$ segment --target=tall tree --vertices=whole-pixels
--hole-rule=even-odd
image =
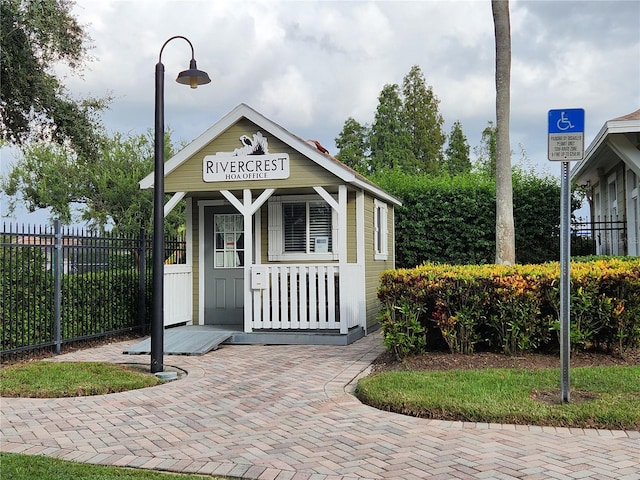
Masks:
[[[474,147],[474,152],[477,157],[477,167],[479,171],[483,172],[493,178],[495,178],[496,172],[496,128],[493,121],[488,121],[487,127],[482,131],[480,145]]]
[[[151,228],[153,192],[139,189],[138,182],[153,169],[154,143],[151,134],[125,136],[117,133],[101,141],[101,151],[95,160],[87,161],[82,157],[78,157],[69,147],[40,142],[30,144],[22,150],[22,155],[7,176],[0,180],[0,189],[12,199],[9,206],[11,212],[19,202],[31,211],[41,208],[51,208],[53,215],[66,223],[73,221],[72,204],[81,208],[81,219],[89,223],[90,227],[96,230],[104,229],[106,225],[110,225],[121,234],[138,234],[140,227]],[[165,158],[169,158],[174,152],[168,131],[165,140]],[[168,231],[184,220],[172,218],[167,220]],[[101,168],[94,168],[97,163]]]
[[[339,151],[336,155],[336,158],[346,165],[365,175],[370,173],[370,168],[368,154],[368,128],[358,122],[354,118],[350,117],[346,120],[341,132],[335,141]]]
[[[414,166],[416,162],[411,149],[411,140],[402,113],[402,101],[398,84],[387,84],[383,88],[378,98],[379,101],[370,135],[371,160],[372,172],[396,168],[405,169],[407,165]]]
[[[0,70],[0,137],[5,141],[20,146],[29,141],[40,140],[71,146],[77,154],[88,156],[96,154],[99,137],[96,132],[101,129],[98,114],[110,100],[90,98],[74,100],[53,72],[55,65],[64,64],[74,73],[78,72],[86,60],[88,36],[71,12],[73,2],[69,0],[1,0],[0,5],[0,50],[2,54]]]
[[[494,24],[496,61],[495,77],[496,91],[496,218],[496,264],[515,264],[515,234],[513,210],[513,196],[510,140],[509,138],[511,47],[509,5],[508,0],[491,0]]]
[[[443,157],[442,149],[446,140],[446,136],[442,128],[444,120],[438,110],[439,100],[434,93],[431,86],[427,86],[423,73],[418,65],[414,65],[403,80],[402,92],[404,97],[403,106],[403,116],[411,141],[411,150],[415,161],[415,165],[407,165],[405,170],[435,174],[439,172]]]
[[[446,168],[449,175],[453,176],[464,173],[468,173],[471,169],[470,152],[470,147],[462,129],[461,121],[456,121],[452,126],[448,139],[448,144],[445,152],[446,160]]]
[[[386,84],[379,95],[374,121],[370,128],[361,125],[351,118],[346,121],[336,143],[341,152],[336,156],[348,165],[365,174],[373,174],[379,170],[398,169],[411,174],[419,173],[438,174],[444,159],[443,148],[446,138],[442,128],[444,120],[438,109],[439,101],[431,87],[427,86],[420,68],[416,64],[404,78],[402,90],[397,84]]]

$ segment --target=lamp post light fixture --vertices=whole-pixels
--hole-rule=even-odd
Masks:
[[[164,230],[164,86],[164,66],[161,61],[163,49],[171,41],[178,38],[185,40],[191,48],[191,57],[189,69],[179,73],[176,81],[195,89],[199,85],[210,83],[211,81],[207,73],[197,69],[193,45],[185,36],[173,36],[164,43],[160,50],[158,62],[155,67],[155,128],[154,173],[154,205],[153,238],[153,306],[151,325],[151,373],[163,372],[164,334],[164,313],[163,309],[164,293],[164,257],[165,253]]]

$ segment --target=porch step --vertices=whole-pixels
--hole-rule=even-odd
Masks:
[[[328,345],[343,346],[348,345],[364,337],[365,333],[363,327],[354,327],[346,334],[342,334],[338,332],[327,332],[310,330],[298,331],[274,330],[259,330],[249,333],[239,332],[235,332],[229,340],[224,343],[230,344],[252,344],[275,345]]]
[[[232,337],[236,332],[216,329],[200,328],[197,326],[186,326],[174,328],[165,329],[164,334],[164,354],[171,355],[203,355],[212,350],[216,350],[220,344]],[[151,350],[151,346],[150,337],[146,339],[122,353],[126,354],[150,354]]]

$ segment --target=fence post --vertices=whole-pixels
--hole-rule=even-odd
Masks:
[[[138,256],[139,260],[138,265],[139,276],[138,293],[138,318],[141,334],[145,334],[146,306],[146,300],[145,296],[146,288],[146,233],[144,228],[141,227],[139,237]]]
[[[55,354],[61,354],[61,298],[62,254],[62,237],[60,220],[56,219],[54,222],[54,238],[53,261],[54,287],[54,330]]]

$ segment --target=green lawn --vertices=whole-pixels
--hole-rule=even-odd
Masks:
[[[381,409],[420,417],[477,422],[540,425],[592,428],[640,430],[640,366],[623,367],[585,367],[571,369],[571,403],[560,404],[560,378],[559,369],[499,369],[432,371],[400,371],[384,372],[360,379],[356,394],[363,402]]]
[[[225,480],[221,477],[205,477],[197,475],[168,474],[162,472],[85,464],[37,455],[29,455],[5,453],[0,452],[0,478],[8,480],[204,480]]]
[[[0,369],[0,395],[10,397],[29,397],[48,398],[106,394],[153,386],[162,383],[156,376],[138,369],[119,364],[91,362],[59,362],[37,361],[33,362],[13,365]]]

